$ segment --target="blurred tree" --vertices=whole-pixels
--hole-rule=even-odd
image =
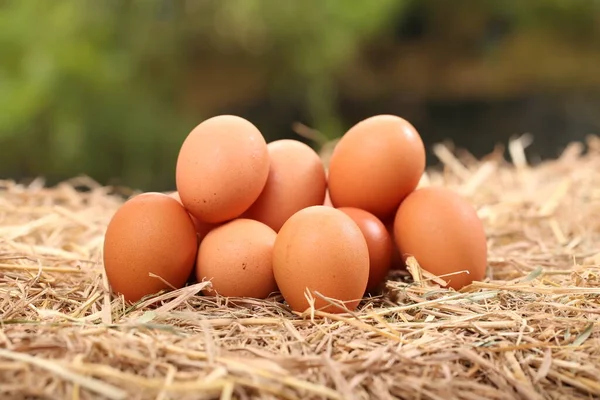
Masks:
[[[539,72],[522,60],[553,54],[547,47],[558,43],[563,53],[573,57],[581,49],[584,65],[596,65],[590,49],[600,41],[599,0],[503,0],[452,0],[325,0],[282,1],[278,0],[103,0],[0,0],[0,148],[4,150],[0,163],[1,174],[18,178],[44,174],[51,182],[83,172],[105,183],[116,177],[120,183],[144,189],[167,190],[174,186],[174,166],[179,146],[192,127],[215,112],[265,97],[301,106],[309,124],[331,139],[342,134],[349,121],[341,121],[337,108],[341,96],[378,96],[404,90],[424,96],[503,92],[523,87],[518,78]],[[578,62],[565,60],[558,68],[541,67],[537,82],[567,82]],[[598,76],[577,74],[581,85]],[[401,46],[389,43],[395,31]]]
[[[187,2],[186,25],[194,32],[191,36],[199,38],[210,38],[213,46],[225,53],[234,54],[250,54],[264,64],[269,73],[268,87],[278,96],[299,96],[306,105],[313,125],[330,138],[338,136],[344,132],[335,110],[336,98],[336,77],[343,69],[346,63],[351,61],[364,43],[392,23],[401,12],[407,0],[381,0],[370,2],[358,0],[316,0],[294,1],[264,0],[245,0],[241,1],[207,2]],[[194,24],[194,21],[205,19],[210,14],[215,24]],[[213,48],[209,48],[208,52],[214,52]]]
[[[543,0],[520,1],[516,0],[458,0],[451,2],[443,0],[410,0],[392,33],[384,32],[381,38],[369,43],[361,57],[352,64],[339,88],[343,96],[364,102],[398,93],[414,98],[453,101],[461,99],[497,99],[538,94],[544,92],[563,92],[569,90],[600,89],[600,75],[596,72],[600,59],[600,1],[578,0],[571,1]]]
[[[145,186],[155,181],[171,180],[172,170],[165,170],[166,160],[172,161],[177,152],[176,145],[191,125],[178,114],[175,106],[177,73],[177,66],[182,63],[181,50],[178,46],[176,27],[159,27],[153,2],[136,2],[134,6],[125,2],[103,2],[63,0],[53,2],[16,0],[0,3],[0,47],[1,51],[0,78],[0,145],[4,152],[0,165],[3,173],[18,177],[42,174],[53,180],[84,172],[104,181],[119,175],[123,181]]]
[[[51,180],[61,179],[78,172],[85,172],[102,181],[118,176],[122,182],[142,187],[170,185],[178,146],[192,127],[207,115],[182,111],[180,101],[186,87],[185,72],[191,70],[194,52],[203,47],[207,58],[215,55],[215,50],[234,56],[250,54],[271,67],[269,85],[279,93],[290,90],[304,97],[314,121],[324,132],[341,133],[335,110],[335,73],[358,47],[360,40],[382,25],[382,20],[390,19],[390,9],[402,3],[395,0],[381,0],[372,3],[355,0],[284,2],[275,0],[213,1],[96,1],[62,0],[50,2],[38,0],[7,0],[0,3],[0,146],[7,151],[0,161],[0,168],[5,175],[20,176],[43,174]]]

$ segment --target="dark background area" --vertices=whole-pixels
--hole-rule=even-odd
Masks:
[[[450,141],[480,157],[517,135],[529,132],[535,140],[528,151],[533,160],[556,157],[567,144],[600,132],[600,0],[488,0],[378,0],[370,2],[355,0],[296,1],[264,0],[148,0],[144,1],[40,0],[0,0],[0,177],[22,180],[43,175],[51,184],[83,173],[105,184],[121,184],[144,190],[169,190],[174,188],[174,165],[179,147],[190,130],[204,119],[219,114],[239,114],[256,124],[269,141],[289,137],[307,141],[291,130],[297,121],[319,131],[329,139],[340,137],[352,124],[375,114],[390,113],[405,117],[417,127],[429,149],[436,142]],[[429,165],[438,162],[429,152]],[[322,143],[311,143],[317,151]]]

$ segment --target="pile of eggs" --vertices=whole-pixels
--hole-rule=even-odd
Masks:
[[[191,131],[181,146],[176,165],[176,193],[144,193],[130,198],[114,214],[106,230],[103,255],[106,275],[112,290],[132,302],[164,290],[181,288],[192,278],[200,282],[210,280],[202,294],[235,297],[265,298],[278,291],[293,310],[302,312],[311,306],[330,312],[354,311],[364,295],[378,291],[392,267],[403,267],[406,257],[413,256],[422,268],[444,279],[448,286],[457,290],[484,277],[487,263],[487,248],[484,228],[473,207],[464,199],[449,189],[438,187],[417,188],[425,169],[425,149],[420,135],[408,121],[393,115],[377,115],[357,123],[339,141],[333,150],[327,170],[318,154],[309,146],[299,141],[285,139],[267,143],[257,127],[242,117],[223,115],[205,120]]]

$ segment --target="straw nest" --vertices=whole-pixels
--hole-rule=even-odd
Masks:
[[[414,261],[407,272],[395,272],[381,297],[365,299],[357,313],[333,316],[316,310],[308,315],[294,315],[277,298],[266,301],[201,297],[197,294],[206,282],[150,298],[130,307],[109,293],[101,262],[102,233],[121,200],[107,189],[82,178],[48,188],[38,181],[26,186],[7,181],[1,182],[0,201],[0,397],[7,399],[40,398],[75,399],[238,399],[584,399],[600,396],[600,318],[600,138],[590,138],[586,153],[581,145],[571,144],[558,159],[530,167],[524,155],[525,137],[510,142],[507,153],[500,149],[480,161],[442,145],[434,147],[443,168],[427,173],[421,184],[446,185],[468,197],[476,206],[489,236],[489,270],[486,280],[459,291],[443,290]],[[87,185],[88,191],[75,190]]]

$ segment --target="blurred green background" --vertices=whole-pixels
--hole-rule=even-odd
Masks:
[[[269,141],[285,137],[301,139],[291,128],[297,121],[317,130],[329,139],[338,137],[353,124],[373,114],[394,113],[410,120],[419,130],[427,145],[447,139],[479,156],[514,135],[529,132],[534,136],[532,156],[555,157],[566,143],[600,131],[600,1],[594,0],[221,0],[0,0],[0,176],[17,180],[44,175],[50,183],[84,173],[105,184],[121,184],[144,190],[168,190],[174,188],[174,167],[178,149],[188,132],[205,118],[226,113],[241,115],[256,124]]]

